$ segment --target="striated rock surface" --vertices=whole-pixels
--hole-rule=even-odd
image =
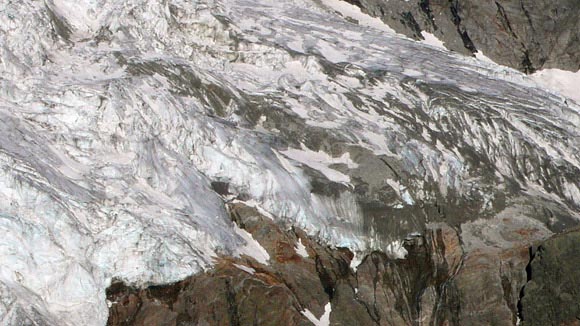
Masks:
[[[580,70],[580,2],[573,0],[550,0],[530,1],[510,0],[486,1],[474,0],[347,0],[373,16],[379,17],[398,32],[417,39],[423,39],[422,30],[432,33],[445,43],[446,48],[466,54],[480,51],[496,62],[530,73],[543,68],[558,68],[574,71]]]

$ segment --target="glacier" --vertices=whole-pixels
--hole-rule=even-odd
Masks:
[[[433,220],[430,207],[448,206],[447,216],[479,215],[486,218],[506,215],[506,210],[524,207],[513,215],[520,220],[533,220],[537,203],[549,207],[550,227],[557,228],[574,224],[580,213],[580,105],[562,95],[543,89],[531,77],[501,66],[414,41],[371,23],[361,24],[337,10],[334,0],[214,0],[87,0],[1,1],[0,38],[0,320],[7,325],[105,325],[108,312],[104,289],[116,278],[137,286],[173,282],[211,267],[214,257],[240,254],[240,248],[267,264],[267,259],[229,218],[225,203],[234,200],[246,201],[284,223],[300,227],[330,245],[350,248],[357,253],[378,248],[402,257],[400,240]],[[216,191],[215,182],[227,184],[227,194]]]

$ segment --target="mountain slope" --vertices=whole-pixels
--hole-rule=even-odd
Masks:
[[[324,243],[358,252],[381,250],[393,258],[406,257],[402,241],[409,233],[423,233],[430,222],[444,222],[468,232],[474,250],[484,244],[502,248],[510,245],[501,232],[492,227],[500,219],[537,230],[531,240],[542,239],[577,223],[579,199],[580,106],[539,88],[520,72],[444,51],[350,21],[319,2],[288,0],[275,2],[243,0],[162,2],[151,0],[24,1],[7,3],[0,24],[2,39],[0,175],[0,259],[1,317],[4,324],[104,325],[109,317],[105,290],[115,278],[136,286],[174,282],[212,268],[216,257],[249,255],[266,264],[269,259],[251,237],[231,221],[225,202],[239,201],[255,207],[275,220],[301,228]]]
[[[580,8],[577,2],[572,0],[558,1],[541,1],[527,2],[515,0],[487,1],[457,0],[422,0],[418,1],[388,0],[348,0],[373,16],[378,17],[399,32],[417,39],[424,39],[424,31],[434,34],[443,41],[448,48],[461,53],[471,54],[478,51],[484,53],[496,62],[530,73],[540,69],[557,68],[572,71],[580,70],[579,46],[580,24],[577,18]]]

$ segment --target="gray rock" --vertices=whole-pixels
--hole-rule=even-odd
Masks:
[[[542,68],[558,68],[575,71],[580,69],[580,21],[577,17],[580,13],[580,2],[573,0],[551,1],[526,1],[512,0],[490,1],[466,0],[418,0],[414,1],[394,0],[348,0],[373,16],[379,17],[395,30],[415,39],[422,39],[421,31],[431,32],[444,42],[447,48],[465,54],[481,51],[496,62],[530,73]]]
[[[529,279],[524,288],[520,309],[524,326],[580,325],[580,279],[578,269],[580,262],[578,251],[580,247],[580,232],[576,230],[555,236],[539,246],[527,270]]]

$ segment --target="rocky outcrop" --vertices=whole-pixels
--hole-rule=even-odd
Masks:
[[[533,258],[528,268],[528,281],[524,288],[520,307],[524,326],[580,325],[580,274],[578,270],[580,263],[580,258],[578,254],[580,246],[580,231],[574,230],[554,237],[538,246]]]
[[[417,39],[422,39],[421,30],[432,33],[442,40],[449,49],[463,53],[482,52],[496,62],[530,73],[543,68],[559,68],[576,71],[580,69],[580,21],[577,17],[580,12],[580,4],[575,0],[552,1],[528,1],[512,0],[490,1],[466,0],[348,0],[371,15],[379,17],[398,32]]]
[[[331,325],[516,325],[521,288],[527,280],[526,268],[529,258],[527,243],[544,235],[539,229],[520,223],[519,233],[523,236],[499,247],[491,241],[494,236],[481,225],[469,225],[460,230],[443,223],[430,224],[422,235],[409,236],[403,243],[407,254],[405,258],[396,258],[381,252],[368,253],[360,263],[353,262],[354,256],[349,250],[322,245],[298,229],[282,225],[262,215],[255,209],[239,203],[230,205],[230,213],[236,224],[250,233],[271,256],[267,264],[262,264],[248,256],[216,258],[215,267],[207,272],[192,276],[178,283],[141,289],[130,287],[117,280],[107,289],[107,298],[110,304],[110,314],[108,325],[312,325],[314,321],[327,318]],[[483,232],[490,235],[486,245],[473,246],[473,234]],[[511,222],[504,220],[497,223],[505,227]]]

